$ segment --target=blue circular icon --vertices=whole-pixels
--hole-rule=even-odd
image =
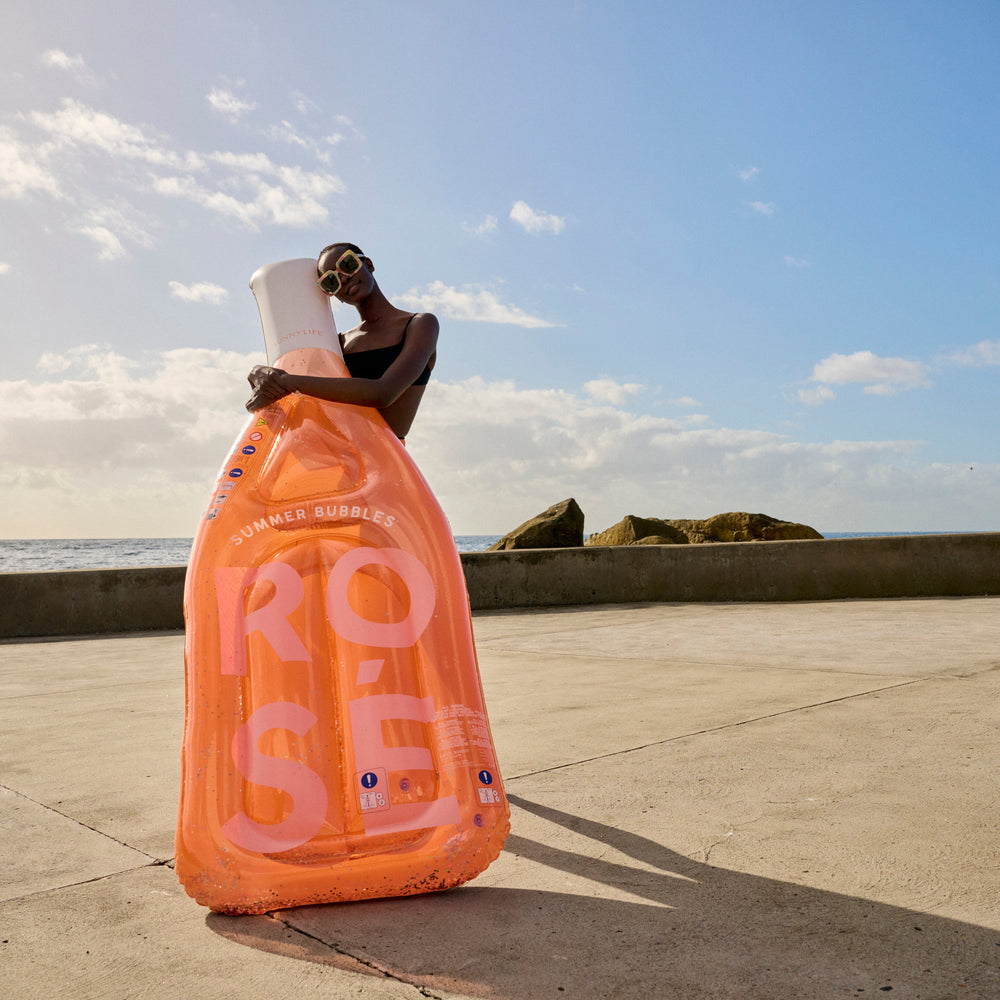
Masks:
[[[364,788],[370,789],[376,786],[379,780],[377,775],[373,772],[367,772],[361,776],[361,783]]]
[[[230,478],[240,478],[243,474],[243,470],[237,467],[230,470],[228,474]]]
[[[242,453],[245,455],[252,455],[256,452],[256,448],[252,445],[247,445],[242,448]]]
[[[485,785],[490,785],[493,781],[493,777],[491,773],[487,770],[480,771],[478,776],[480,781]]]

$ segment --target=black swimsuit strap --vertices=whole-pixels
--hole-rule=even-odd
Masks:
[[[417,314],[411,314],[404,327],[401,337],[401,344],[405,341],[406,332],[410,324]]]

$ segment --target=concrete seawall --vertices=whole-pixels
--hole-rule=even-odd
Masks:
[[[1000,595],[1000,532],[805,541],[552,549],[462,554],[462,562],[473,610],[648,602],[744,602]],[[182,598],[185,567],[148,568],[0,574],[0,638],[96,634],[183,629]]]
[[[172,630],[184,627],[182,606],[185,566],[53,571],[48,572],[0,574],[0,638],[102,634],[123,632]]]
[[[1000,593],[1000,533],[963,534],[775,542],[712,543],[691,545],[592,547],[466,554],[462,561],[474,610],[571,604],[651,602],[744,602],[985,595]]]

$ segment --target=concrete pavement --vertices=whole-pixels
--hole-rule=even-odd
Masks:
[[[1000,597],[775,604],[658,604],[479,613],[473,621],[494,736],[512,805],[512,833],[499,860],[474,882],[446,894],[281,911],[269,916],[230,918],[210,914],[185,896],[171,868],[183,706],[182,637],[179,633],[0,644],[2,767],[0,774],[0,950],[5,998],[40,998],[392,998],[771,1000],[886,996],[898,1000],[996,1000],[1000,995],[1000,798],[996,776],[1000,704]]]

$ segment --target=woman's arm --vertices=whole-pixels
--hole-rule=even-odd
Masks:
[[[431,314],[420,314],[411,322],[402,351],[399,356],[379,379],[322,377],[290,374],[279,369],[260,366],[252,370],[249,379],[255,391],[246,408],[253,412],[292,392],[298,392],[329,401],[380,408],[387,407],[397,399],[413,384],[425,367],[436,349],[439,327],[437,319]]]

